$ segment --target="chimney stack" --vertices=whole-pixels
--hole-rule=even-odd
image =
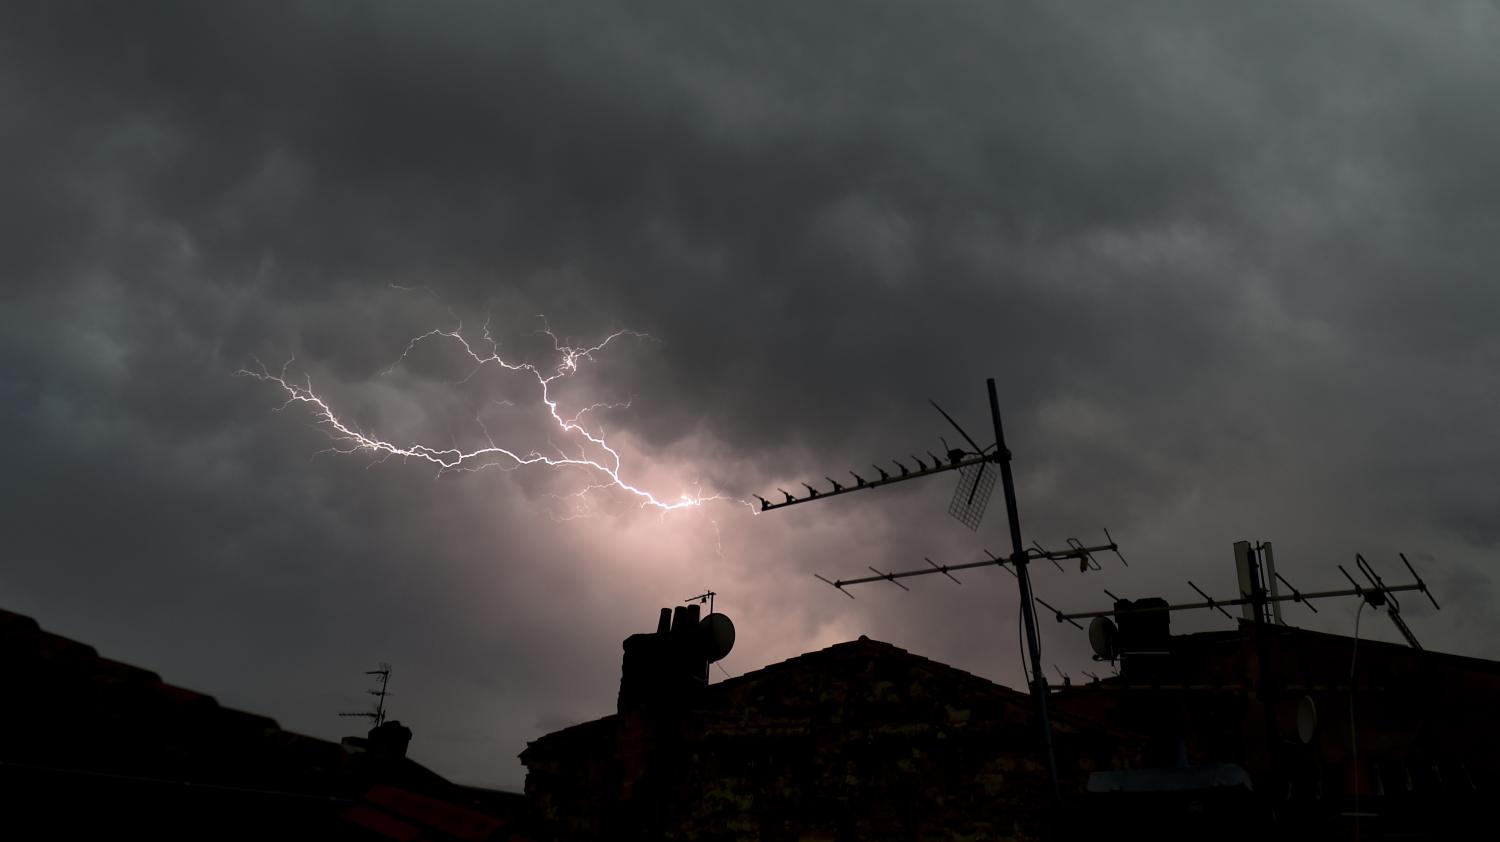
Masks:
[[[382,762],[395,762],[405,758],[409,744],[412,738],[412,731],[397,720],[389,720],[373,728],[368,732],[367,743],[367,752]]]
[[[631,635],[623,641],[624,654],[618,704],[619,712],[677,710],[686,707],[708,682],[709,646],[700,627],[699,606],[695,604],[670,609],[661,609],[656,632]]]
[[[1114,604],[1118,627],[1116,646],[1121,658],[1121,671],[1133,680],[1147,680],[1159,672],[1171,649],[1170,611],[1166,599],[1147,597],[1134,600],[1119,600]]]

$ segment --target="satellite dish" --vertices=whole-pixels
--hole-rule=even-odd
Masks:
[[[1304,744],[1311,743],[1316,733],[1318,722],[1318,716],[1316,706],[1311,696],[1304,696],[1298,701],[1296,716],[1297,732],[1299,740]]]
[[[699,632],[704,643],[708,662],[715,662],[721,660],[732,650],[735,640],[735,627],[727,616],[721,613],[710,613],[703,618],[699,625]]]
[[[1099,659],[1113,661],[1117,657],[1116,644],[1117,629],[1113,621],[1106,617],[1095,617],[1091,622],[1088,629],[1088,635],[1091,646],[1095,654]]]

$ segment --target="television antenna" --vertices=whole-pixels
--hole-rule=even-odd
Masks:
[[[385,722],[385,699],[389,695],[387,687],[391,669],[390,664],[381,662],[378,669],[366,671],[365,675],[379,676],[379,688],[365,691],[369,694],[377,697],[377,704],[374,711],[358,712],[342,712],[337,715],[343,717],[359,717],[372,719],[376,729]]]
[[[1042,665],[1034,602],[1052,608],[1034,595],[1028,568],[1032,561],[1045,559],[1056,565],[1063,559],[1078,560],[1082,569],[1100,569],[1092,553],[1110,551],[1119,554],[1118,546],[1106,532],[1107,544],[1091,547],[1069,538],[1069,550],[1048,551],[1039,545],[1027,546],[1022,538],[1011,464],[1012,456],[1005,443],[995,379],[986,381],[995,442],[983,448],[945,411],[934,402],[930,402],[971,448],[949,447],[943,439],[945,457],[926,452],[931,461],[930,465],[914,454],[915,471],[899,460],[892,460],[900,474],[893,474],[877,464],[878,479],[868,479],[851,471],[855,481],[853,487],[828,478],[832,490],[821,491],[803,482],[807,495],[799,497],[779,488],[785,500],[773,503],[757,495],[763,512],[820,499],[824,499],[951,471],[960,471],[960,481],[949,507],[949,514],[972,530],[977,530],[998,474],[1005,500],[1012,550],[1010,556],[1003,559],[987,552],[987,560],[942,566],[926,558],[927,568],[885,573],[871,566],[872,576],[833,580],[814,574],[819,579],[852,598],[846,587],[883,580],[909,591],[900,580],[919,576],[941,574],[960,585],[953,571],[997,565],[1013,573],[1018,583],[1020,606],[1031,666],[1029,679],[1037,707],[1054,801],[1062,804],[1047,706],[1046,675]]]
[[[715,611],[714,603],[716,592],[708,590],[703,593],[688,598],[682,601],[687,604],[708,605],[708,612],[699,622],[699,632],[707,659],[711,663],[717,664],[732,650],[736,637],[735,627],[729,617]],[[728,673],[719,665],[721,672]]]
[[[889,460],[896,473],[877,463],[871,465],[877,478],[869,479],[853,470],[848,472],[854,480],[853,485],[824,476],[830,485],[829,490],[821,491],[807,483],[801,483],[808,492],[801,497],[779,488],[784,500],[775,503],[759,495],[751,495],[761,502],[761,511],[769,511],[811,501],[884,486],[955,470],[960,471],[960,481],[949,507],[949,513],[972,530],[976,531],[994,487],[996,472],[991,465],[999,459],[989,452],[996,448],[996,444],[981,448],[956,421],[934,401],[928,401],[959,433],[973,450],[949,446],[944,438],[940,437],[945,455],[941,456],[925,450],[927,461],[913,453],[908,458],[914,469],[897,457]]]
[[[1204,601],[1131,608],[1118,606],[1110,610],[1069,613],[1054,611],[1056,621],[1077,624],[1078,620],[1108,619],[1123,614],[1211,609],[1233,618],[1226,608],[1240,606],[1245,620],[1282,625],[1280,607],[1283,602],[1295,602],[1304,605],[1316,613],[1318,608],[1311,601],[1356,596],[1375,609],[1386,608],[1386,613],[1410,646],[1419,651],[1423,648],[1400,614],[1401,608],[1395,593],[1418,591],[1428,598],[1435,609],[1441,610],[1428,586],[1403,553],[1397,553],[1414,582],[1401,584],[1387,584],[1360,553],[1355,554],[1356,567],[1369,583],[1362,587],[1341,564],[1337,566],[1352,588],[1309,592],[1301,592],[1275,570],[1271,542],[1256,543],[1241,541],[1234,544],[1242,595],[1231,599],[1214,599],[1189,580],[1189,584]],[[1290,592],[1280,593],[1278,583]]]
[[[710,589],[704,593],[687,598],[683,600],[684,604],[690,603],[705,604],[709,606],[709,614],[714,614],[714,599],[717,594]]]

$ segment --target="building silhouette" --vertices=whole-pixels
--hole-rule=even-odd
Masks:
[[[1168,611],[1119,615],[1119,675],[1050,689],[1049,697],[1062,800],[1054,801],[1031,696],[864,636],[711,684],[696,609],[666,613],[656,629],[626,639],[616,712],[531,741],[520,757],[527,770],[525,796],[457,786],[405,756],[412,731],[394,720],[339,744],[288,732],[271,719],[221,706],[211,697],[163,682],[155,673],[102,657],[91,646],[43,631],[32,619],[0,610],[0,834],[7,838],[562,840],[1262,839],[1442,839],[1466,836],[1485,825],[1500,783],[1500,663],[1287,627],[1259,615],[1224,631],[1173,635]]]
[[[1018,839],[1396,839],[1449,839],[1483,823],[1500,781],[1500,732],[1491,719],[1500,699],[1498,663],[1247,620],[1227,631],[1173,636],[1167,611],[1124,622],[1119,676],[1050,691],[1062,803],[1052,800],[1030,696],[864,636],[710,685],[703,664],[672,648],[672,629],[628,638],[617,712],[537,739],[520,756],[528,771],[526,793],[539,837],[555,839],[803,840]]]
[[[117,838],[181,839],[498,840],[518,838],[523,807],[520,795],[457,786],[405,756],[412,730],[389,720],[363,737],[335,744],[284,730],[272,719],[222,706],[212,697],[163,682],[156,673],[100,656],[93,647],[45,631],[31,618],[0,610],[0,821],[0,838],[19,840]]]

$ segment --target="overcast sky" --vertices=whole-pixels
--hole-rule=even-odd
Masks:
[[[740,633],[723,669],[734,674],[863,634],[1020,687],[1014,581],[998,569],[861,590],[852,601],[815,580],[1010,551],[999,502],[976,534],[946,516],[955,474],[756,516],[737,501],[941,446],[933,397],[978,436],[988,428],[984,378],[998,379],[1028,541],[1099,540],[1108,525],[1131,563],[1085,574],[1038,568],[1037,593],[1063,609],[1107,608],[1105,595],[1190,597],[1186,581],[1232,596],[1234,540],[1274,540],[1279,569],[1301,588],[1337,587],[1356,550],[1399,579],[1398,549],[1420,563],[1445,610],[1404,602],[1411,626],[1427,647],[1500,659],[1493,569],[1500,540],[1500,283],[1500,13],[1494,3],[1297,3],[536,3],[5,3],[0,14],[0,553],[0,607],[292,729],[333,740],[355,729],[335,714],[365,705],[366,669],[393,663],[391,713],[414,728],[413,756],[457,781],[520,789],[525,740],[614,711],[623,637],[653,628],[657,609],[711,588]],[[665,500],[696,493],[730,498],[663,515],[616,488],[570,497],[601,478],[579,468],[437,473],[429,463],[326,453],[327,431],[273,383],[233,375],[260,360],[314,386],[340,416],[395,443],[476,448],[489,436],[520,451],[578,448],[580,440],[548,427],[534,378],[491,368],[474,377],[452,340],[407,344],[436,327],[480,339],[485,319],[508,359],[556,366],[537,315],[574,346],[632,329],[556,387],[561,410],[629,401],[583,417],[622,454],[621,477]],[[1077,677],[1091,665],[1084,636],[1044,618],[1044,660]],[[1350,634],[1353,602],[1287,621]],[[1223,618],[1177,615],[1174,629],[1223,628]],[[1363,617],[1362,635],[1396,639],[1385,618]]]

